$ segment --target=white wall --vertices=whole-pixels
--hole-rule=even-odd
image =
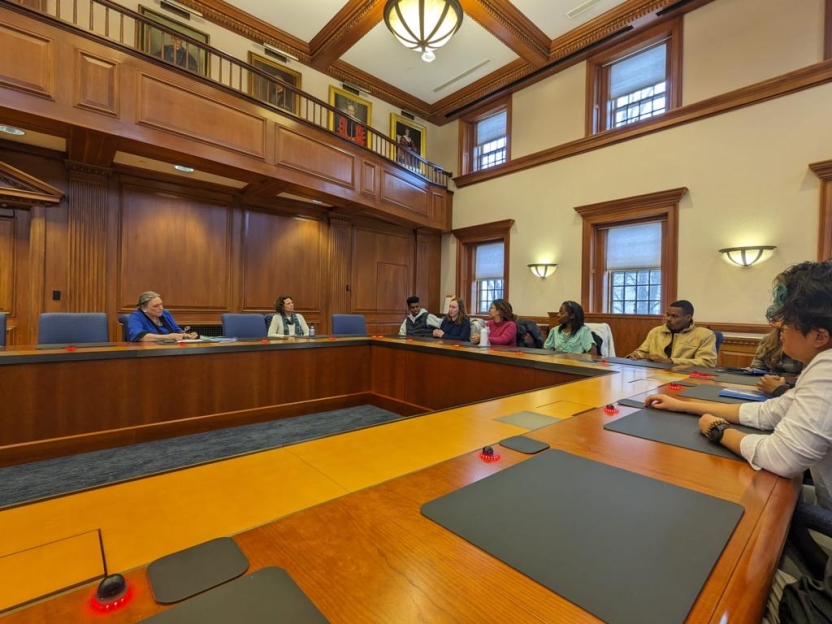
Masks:
[[[556,310],[563,299],[580,299],[582,222],[573,207],[680,187],[690,189],[680,204],[678,297],[692,300],[699,320],[745,323],[763,323],[772,277],[788,265],[816,257],[820,183],[807,164],[832,158],[832,125],[829,121],[832,84],[819,87],[456,190],[454,201],[454,229],[513,217],[516,223],[511,233],[510,300],[521,314],[541,316]],[[822,0],[717,0],[685,16],[684,102],[690,102],[744,86],[822,60]],[[512,158],[584,136],[585,64],[579,64],[513,95]],[[716,250],[751,243],[778,245],[774,257],[768,263],[744,269],[727,265]],[[451,237],[443,237],[442,293],[454,292],[456,246]],[[556,274],[543,282],[528,271],[526,264],[552,259],[559,264]]]

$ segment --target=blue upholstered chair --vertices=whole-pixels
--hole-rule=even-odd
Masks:
[[[6,344],[6,331],[7,313],[4,312],[0,312],[0,347],[4,347]]]
[[[128,314],[118,316],[118,323],[120,324],[122,333],[122,341],[127,342],[129,341],[128,333],[128,329],[127,325],[129,316]]]
[[[39,319],[38,344],[63,344],[84,343],[107,342],[109,338],[107,317],[105,313],[42,313]]]
[[[267,328],[262,314],[248,313],[244,314],[234,313],[224,313],[221,317],[223,331],[223,335],[228,337],[243,338],[266,338],[267,334]]]
[[[264,315],[265,324],[267,332],[268,334],[268,329],[270,328],[271,322],[274,315],[274,313],[271,313]]]
[[[721,345],[724,340],[724,336],[723,332],[714,330],[712,330],[715,335],[716,342],[715,346],[717,355],[718,355]]]
[[[332,327],[331,331],[332,335],[367,335],[366,323],[364,316],[360,314],[332,314]]]

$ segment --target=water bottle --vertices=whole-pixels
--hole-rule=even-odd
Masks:
[[[484,326],[480,333],[480,339],[479,346],[486,347],[490,346],[489,335],[489,330],[487,326]]]
[[[315,325],[311,325],[309,329],[309,336],[311,337],[315,337],[316,333],[316,330]]]

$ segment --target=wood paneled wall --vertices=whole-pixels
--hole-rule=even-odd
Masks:
[[[223,189],[181,185],[164,176],[139,178],[134,171],[111,170],[106,177],[79,172],[71,165],[64,166],[59,154],[36,153],[20,148],[4,151],[4,159],[32,176],[48,178],[56,187],[70,190],[61,206],[16,211],[0,220],[0,259],[14,258],[0,269],[0,306],[11,311],[9,344],[36,343],[37,316],[44,311],[106,311],[111,319],[111,339],[120,340],[117,315],[133,311],[138,293],[157,290],[180,324],[218,323],[223,312],[271,312],[278,294],[290,294],[309,323],[316,323],[319,333],[328,332],[331,313],[364,313],[371,332],[390,331],[402,322],[406,296],[418,291],[435,310],[439,306],[438,268],[431,277],[417,273],[440,265],[439,235],[362,217],[333,216],[313,205],[306,211],[293,202],[272,201],[271,206],[246,204],[244,194]],[[55,181],[56,166],[64,177]]]

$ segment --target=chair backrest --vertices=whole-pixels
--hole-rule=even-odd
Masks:
[[[7,313],[4,312],[0,312],[0,347],[4,347],[6,344],[6,331]]]
[[[595,332],[591,330],[592,337],[594,342],[595,342],[597,354],[599,355],[603,355],[603,346],[604,340]]]
[[[228,337],[243,338],[265,338],[267,335],[267,328],[262,314],[250,313],[245,314],[233,313],[223,313],[221,317],[223,331],[223,335]]]
[[[723,332],[714,330],[712,330],[715,336],[716,342],[716,353],[718,354],[722,343],[724,340],[724,336]]]
[[[109,338],[108,334],[107,317],[105,313],[42,313],[39,319],[38,344],[61,344],[107,342]]]
[[[129,315],[125,314],[118,317],[118,322],[121,326],[122,334],[122,342],[129,342],[128,330],[127,326]]]
[[[332,335],[367,335],[366,323],[364,316],[360,314],[333,314],[331,330]]]
[[[264,316],[265,324],[267,331],[267,333],[271,325],[272,320],[274,316],[274,313],[270,313],[265,315]]]
[[[585,325],[602,340],[602,345],[599,354],[606,357],[616,357],[613,335],[610,326],[606,323],[602,323],[586,322]]]

